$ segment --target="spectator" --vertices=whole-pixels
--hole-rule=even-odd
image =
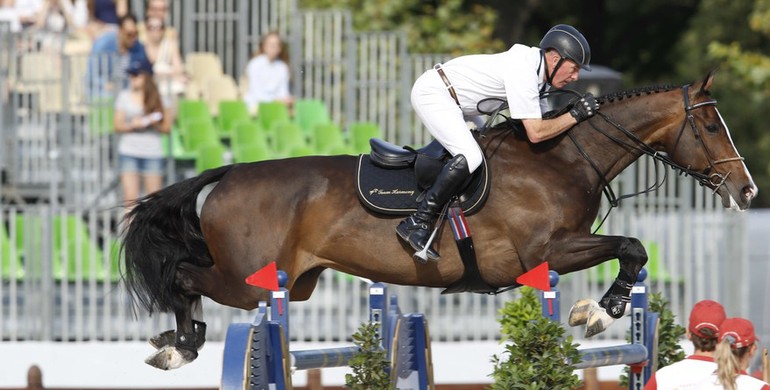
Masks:
[[[172,113],[163,102],[152,77],[152,65],[145,59],[132,62],[127,72],[130,79],[130,87],[120,92],[115,102],[114,128],[119,135],[118,150],[120,180],[123,191],[123,198],[127,208],[131,209],[133,201],[140,196],[142,187],[145,195],[159,190],[162,186],[165,161],[160,134],[169,132],[173,119]]]
[[[46,0],[37,14],[36,19],[35,26],[38,32],[38,38],[43,49],[53,51],[60,51],[66,38],[66,34],[75,28],[72,3],[68,0]]]
[[[120,24],[120,19],[128,14],[128,0],[88,0],[88,8],[90,19],[88,27],[89,34],[93,39],[97,39],[104,33],[117,30]]]
[[[156,17],[152,17],[146,20],[147,38],[145,42],[145,48],[148,58],[153,65],[155,80],[159,88],[161,95],[166,98],[174,98],[183,93],[185,89],[185,85],[187,81],[184,66],[178,45],[175,39],[168,38],[165,34],[165,24],[162,19]]]
[[[17,15],[22,28],[26,28],[31,27],[35,25],[37,13],[42,8],[44,0],[14,0],[13,3]]]
[[[244,98],[252,112],[260,102],[281,101],[291,106],[293,99],[289,92],[289,73],[288,56],[281,38],[277,32],[270,32],[260,40],[259,47],[253,58],[248,62],[245,72],[248,88]]]
[[[720,326],[726,317],[724,307],[717,302],[710,300],[702,300],[695,304],[690,314],[687,335],[694,347],[694,353],[686,359],[662,368],[652,375],[645,386],[645,390],[660,389],[674,389],[687,388],[709,376],[716,370],[717,365],[714,361],[714,353],[717,343],[717,338],[720,330]]]
[[[712,373],[704,380],[696,384],[696,389],[716,389],[739,390],[749,389],[756,390],[770,390],[770,385],[747,374],[746,370],[752,358],[758,350],[757,340],[753,325],[749,320],[742,318],[727,318],[720,326],[719,339],[714,356],[717,367],[716,371]]]
[[[129,14],[120,19],[120,27],[118,31],[110,31],[105,33],[94,42],[89,62],[88,79],[92,96],[101,97],[107,96],[112,89],[111,80],[117,76],[124,76],[129,63],[148,61],[144,47],[137,37],[136,18]],[[117,56],[118,65],[112,64]],[[120,71],[114,70],[116,65]]]
[[[149,0],[146,4],[144,22],[139,23],[138,26],[139,37],[143,42],[147,42],[147,31],[145,23],[148,19],[155,18],[162,20],[165,26],[164,33],[164,39],[169,39],[175,42],[178,42],[178,37],[175,29],[169,25],[168,10],[169,6],[167,0]]]

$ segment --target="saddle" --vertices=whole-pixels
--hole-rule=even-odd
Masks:
[[[400,147],[377,138],[370,139],[371,155],[360,154],[356,170],[356,190],[362,204],[375,213],[390,215],[409,215],[417,210],[418,205],[424,195],[424,191],[431,186],[445,164],[451,156],[438,141],[433,141],[424,147],[416,150],[408,147]],[[464,212],[469,215],[481,209],[487,198],[490,186],[487,161],[484,156],[482,164],[469,178],[463,186],[459,196],[459,201]]]

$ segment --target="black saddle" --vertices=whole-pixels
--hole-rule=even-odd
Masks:
[[[434,141],[422,148],[416,150],[408,147],[400,147],[379,139],[371,138],[370,143],[372,150],[370,155],[360,154],[356,172],[356,188],[361,203],[374,212],[391,215],[408,215],[416,211],[425,190],[433,184],[435,179],[451,156],[438,141]],[[471,214],[481,208],[486,200],[490,186],[487,161],[485,157],[483,163],[466,182],[459,197],[463,209],[466,214]]]

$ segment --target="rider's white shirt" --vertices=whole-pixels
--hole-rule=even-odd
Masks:
[[[491,97],[497,97],[508,101],[512,118],[520,119],[541,118],[545,107],[539,97],[539,92],[545,82],[545,64],[541,62],[542,57],[540,48],[516,44],[507,51],[494,54],[482,54],[461,56],[446,62],[442,67],[448,78],[456,90],[460,104],[465,115],[480,115],[476,108],[479,101]]]

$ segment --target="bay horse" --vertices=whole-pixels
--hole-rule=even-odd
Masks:
[[[380,282],[441,288],[452,285],[465,276],[459,252],[444,249],[440,262],[415,263],[411,249],[397,238],[394,229],[400,217],[378,215],[363,207],[353,187],[357,156],[335,156],[313,156],[230,165],[210,170],[139,199],[124,220],[123,245],[126,283],[135,302],[151,312],[175,312],[177,327],[149,340],[158,349],[146,362],[161,369],[172,369],[194,360],[205,339],[205,325],[202,321],[201,296],[206,296],[221,304],[248,310],[269,299],[268,291],[245,284],[245,278],[274,260],[288,276],[287,286],[294,301],[309,299],[321,273],[328,268]],[[599,97],[599,113],[552,140],[533,144],[507,121],[481,133],[478,139],[488,161],[491,187],[484,207],[466,219],[473,226],[479,276],[490,287],[514,286],[516,277],[546,261],[561,275],[580,270],[617,258],[621,266],[616,280],[599,303],[588,299],[573,307],[569,324],[588,324],[593,333],[603,330],[611,319],[622,316],[634,282],[648,256],[637,238],[591,234],[608,182],[645,153],[687,173],[720,196],[724,207],[745,210],[758,191],[710,94],[714,73],[710,73],[701,81],[679,87],[667,86],[640,88]],[[436,239],[435,246],[450,248],[455,237],[447,228]]]

